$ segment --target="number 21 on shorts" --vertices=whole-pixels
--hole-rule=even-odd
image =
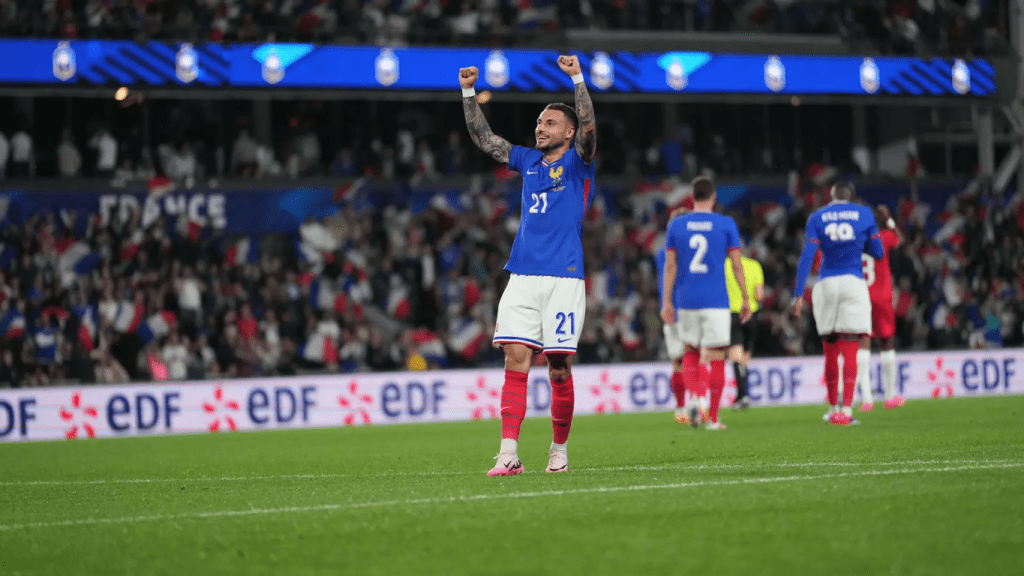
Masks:
[[[574,313],[564,313],[560,312],[556,314],[556,321],[559,321],[555,331],[556,335],[563,335],[567,334],[571,335],[575,335],[575,330]],[[565,331],[567,320],[568,322],[568,332]]]

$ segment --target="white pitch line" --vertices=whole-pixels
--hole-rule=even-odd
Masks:
[[[0,525],[0,532],[37,528],[70,527],[89,525],[104,525],[186,520],[332,511],[336,510],[467,502],[501,499],[512,499],[604,493],[636,492],[701,487],[714,487],[749,484],[764,484],[874,476],[878,476],[1017,468],[1024,466],[1024,462],[922,468],[860,471],[832,474],[750,478],[731,480],[714,480],[661,484],[648,484],[625,486],[608,486],[602,487],[487,494],[400,500],[392,500],[320,505],[199,512],[187,514],[155,515],[109,518],[91,518],[53,522],[41,522]]]
[[[363,477],[402,477],[480,475],[481,471],[427,471],[423,472],[394,472],[335,474],[303,474],[244,476],[225,477],[159,478],[68,480],[6,481],[0,482],[0,486],[24,487],[39,486],[83,485],[220,482],[237,482],[271,480],[356,478]],[[799,468],[832,467],[926,465],[1004,464],[1014,462],[1010,460],[984,460],[961,459],[957,460],[908,460],[884,462],[803,462],[720,464],[686,464],[630,465],[610,467],[579,467],[572,470],[580,472],[598,472],[690,470],[698,471],[761,468]]]

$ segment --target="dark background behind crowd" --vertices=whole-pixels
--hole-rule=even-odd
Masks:
[[[937,52],[961,55],[1005,51],[1009,13],[1007,3],[991,0],[443,0],[0,0],[0,34],[7,36],[232,42],[278,42],[290,41],[332,43],[480,45],[495,46],[549,44],[563,34],[576,30],[626,30],[787,33],[841,36],[861,48],[893,53]]]

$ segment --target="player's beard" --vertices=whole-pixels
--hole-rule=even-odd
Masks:
[[[565,141],[556,141],[549,137],[544,144],[537,143],[536,149],[542,152],[547,152],[558,149]]]

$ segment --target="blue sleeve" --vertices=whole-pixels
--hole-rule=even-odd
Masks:
[[[571,155],[569,160],[573,166],[573,169],[580,177],[585,178],[593,179],[596,166],[593,159],[588,163],[582,158],[576,150],[575,145],[566,153]]]
[[[867,252],[876,259],[884,258],[885,254],[885,251],[880,239],[880,234],[873,220],[868,229],[868,239],[865,252]]]
[[[513,145],[510,151],[508,165],[509,169],[522,173],[522,164],[526,154],[530,150],[524,147]]]
[[[734,219],[730,218],[729,223],[727,242],[727,249],[742,248],[742,243],[737,225]]]
[[[803,250],[799,262],[797,270],[797,279],[794,293],[794,297],[802,297],[806,284],[807,279],[814,261],[815,255],[820,245],[817,235],[813,220],[809,220],[806,227],[806,238]]]
[[[674,225],[677,219],[673,219],[669,224],[668,228],[666,232],[666,239],[665,250],[677,250],[676,245],[676,236],[674,233],[675,226]]]

